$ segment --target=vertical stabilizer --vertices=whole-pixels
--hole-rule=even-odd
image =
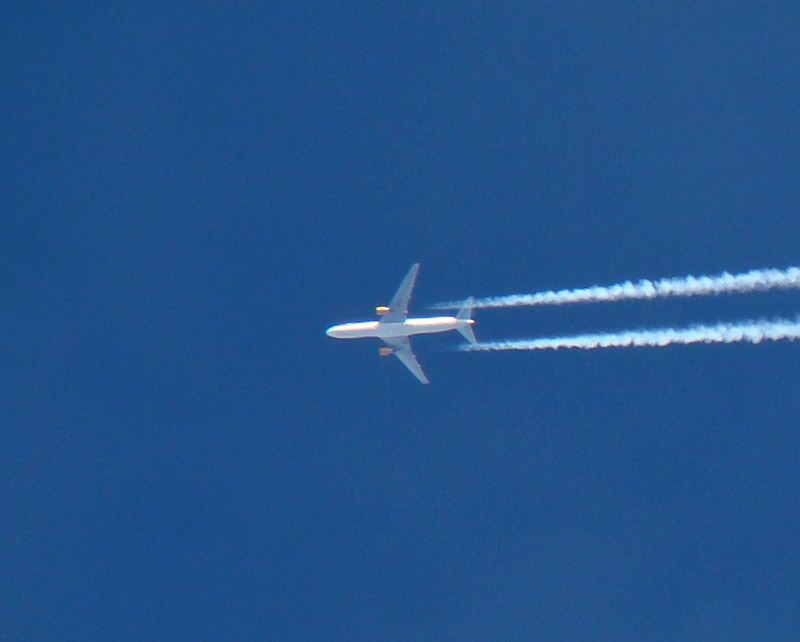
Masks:
[[[476,344],[477,340],[472,329],[472,312],[474,300],[474,297],[469,297],[459,311],[456,317],[459,321],[467,321],[470,323],[457,327],[458,331],[465,337],[470,344]]]

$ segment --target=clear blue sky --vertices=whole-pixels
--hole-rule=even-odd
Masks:
[[[13,3],[2,10],[0,42],[4,54],[0,269],[0,641],[120,640],[421,641],[794,641],[800,638],[800,425],[800,347],[789,344],[686,347],[581,353],[461,354],[457,336],[422,337],[416,350],[433,383],[422,387],[394,359],[379,359],[375,342],[335,342],[322,333],[331,323],[366,318],[389,298],[412,261],[422,262],[414,309],[436,300],[800,263],[800,47],[797,3],[567,3],[362,3],[274,3],[212,8],[194,3],[97,5]],[[796,314],[800,292],[724,298],[479,313],[478,337],[496,339]]]

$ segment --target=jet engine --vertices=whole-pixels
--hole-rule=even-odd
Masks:
[[[378,306],[375,308],[377,315],[382,315],[388,313],[390,310],[390,308],[386,306]]]
[[[393,354],[393,349],[389,347],[380,347],[378,352],[381,357],[387,357]]]

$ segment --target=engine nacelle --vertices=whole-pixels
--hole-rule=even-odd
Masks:
[[[378,352],[381,357],[387,357],[393,354],[393,349],[389,347],[380,347]]]
[[[386,306],[378,306],[374,309],[378,315],[383,315],[389,312],[390,308]]]

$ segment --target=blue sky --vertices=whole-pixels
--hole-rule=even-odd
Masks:
[[[798,263],[799,11],[793,3],[564,3],[406,4],[271,3],[217,8],[190,4],[97,7],[18,4],[3,9],[3,169],[0,437],[0,640],[610,640],[796,640],[800,634],[797,346],[785,344],[523,354],[459,354],[457,336],[420,337],[415,348],[433,384],[421,387],[395,360],[378,358],[376,342],[335,342],[322,333],[330,324],[367,317],[390,297],[412,261],[422,262],[413,308],[448,299]],[[500,339],[797,314],[800,294],[785,292],[736,297],[480,312],[478,337]]]

